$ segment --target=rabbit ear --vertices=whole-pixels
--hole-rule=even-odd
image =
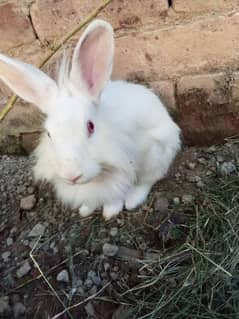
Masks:
[[[46,104],[57,92],[57,86],[55,82],[43,72],[33,66],[19,61],[8,57],[4,55],[0,54],[0,79],[19,96],[25,100],[34,104],[38,106],[43,112],[47,112]]]
[[[111,75],[114,49],[114,43],[113,30],[110,24],[102,20],[95,20],[87,27],[79,41],[74,51],[72,63],[72,67],[70,77],[73,84],[76,88],[86,90],[87,92],[93,100],[97,101],[101,92]]]

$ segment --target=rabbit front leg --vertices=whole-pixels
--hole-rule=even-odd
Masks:
[[[123,201],[119,200],[119,201],[112,203],[108,203],[103,206],[103,216],[105,220],[107,220],[111,219],[111,218],[116,216],[122,211],[123,207]]]
[[[153,185],[143,184],[141,185],[135,185],[128,193],[125,200],[125,206],[127,210],[132,210],[139,206],[140,205],[146,200],[152,186]]]
[[[81,217],[86,217],[92,214],[93,214],[94,210],[95,212],[96,207],[92,205],[90,205],[82,204],[80,208],[79,209],[79,213]]]

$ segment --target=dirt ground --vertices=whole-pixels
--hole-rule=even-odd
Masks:
[[[147,292],[147,284],[143,280],[155,271],[151,264],[162,265],[162,261],[167,254],[187,241],[189,223],[193,222],[190,216],[196,212],[197,203],[203,200],[208,181],[213,179],[217,183],[218,176],[229,176],[235,173],[239,156],[239,143],[229,139],[224,146],[213,146],[209,148],[185,148],[179,155],[167,177],[155,186],[145,205],[134,212],[123,212],[115,219],[105,223],[100,212],[84,219],[80,218],[77,211],[62,207],[48,185],[35,185],[31,173],[31,159],[24,157],[0,156],[0,318],[81,318],[112,319],[137,318],[160,318],[149,315],[150,311],[147,307],[135,308],[138,285],[144,283]],[[174,255],[173,263],[190,263],[190,253],[182,253]],[[173,280],[168,280],[167,285],[173,290],[179,289]],[[193,318],[188,315],[177,318]]]

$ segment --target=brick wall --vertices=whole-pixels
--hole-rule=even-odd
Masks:
[[[224,138],[238,133],[239,123],[239,0],[124,0],[113,0],[109,6],[99,13],[98,17],[111,22],[114,27],[116,35],[116,53],[113,78],[121,78],[144,83],[153,88],[160,96],[182,128],[186,143],[191,144],[207,144],[223,141]],[[102,3],[102,0],[18,0],[12,1],[0,0],[0,51],[37,65],[50,51],[56,40],[61,38],[65,33]],[[0,124],[0,150],[11,152],[16,151],[21,143],[27,149],[39,127],[39,112],[33,107],[19,101],[14,108]],[[10,93],[1,83],[0,88],[0,109],[6,101]],[[53,58],[46,69],[50,72],[57,58]],[[69,42],[68,47],[72,47],[79,35]]]

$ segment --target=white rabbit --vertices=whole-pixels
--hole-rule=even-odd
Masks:
[[[60,81],[56,83],[44,73],[32,66],[0,54],[0,78],[17,94],[25,100],[38,106],[43,113],[47,116],[44,125],[45,130],[35,151],[36,163],[34,170],[36,179],[49,181],[54,185],[57,195],[63,203],[75,208],[79,208],[80,215],[86,216],[92,213],[97,208],[103,207],[103,215],[105,219],[118,215],[124,206],[130,210],[135,208],[145,201],[152,185],[166,174],[171,163],[180,147],[180,129],[173,121],[157,96],[144,86],[122,81],[110,81],[114,51],[113,29],[107,22],[100,20],[95,20],[85,30],[74,51],[71,68],[67,68],[65,63],[61,66],[60,75]]]

